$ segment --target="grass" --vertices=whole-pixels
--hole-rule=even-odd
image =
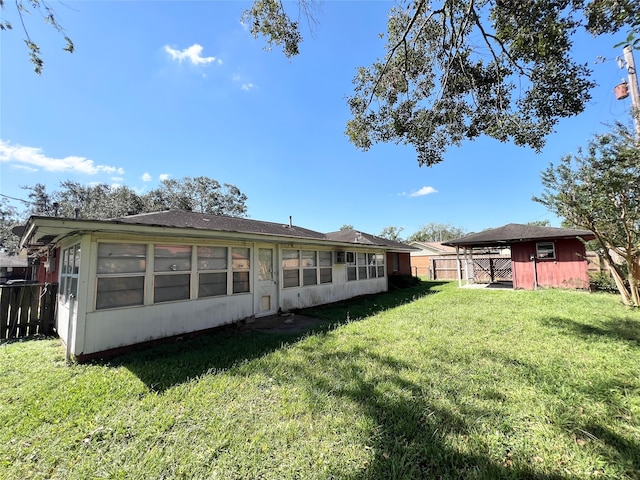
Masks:
[[[243,333],[234,329],[129,355],[107,362],[65,367],[63,349],[56,339],[22,341],[0,346],[0,478],[7,479],[199,479],[415,479],[419,478],[524,479],[640,478],[640,312],[625,309],[614,295],[552,290],[532,292],[458,289],[456,285],[424,282],[417,287],[302,312],[325,320],[322,326],[304,334]]]

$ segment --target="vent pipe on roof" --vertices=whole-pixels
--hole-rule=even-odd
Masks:
[[[292,224],[292,217],[290,214],[289,219],[289,226],[291,229],[293,225]]]

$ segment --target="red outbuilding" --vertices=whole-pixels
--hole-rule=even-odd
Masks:
[[[487,230],[442,243],[456,248],[459,255],[463,255],[465,259],[472,258],[473,248],[500,247],[510,247],[511,255],[513,289],[533,290],[539,287],[589,289],[589,283],[586,253],[584,242],[595,238],[592,231],[516,224],[509,224],[502,227]],[[465,268],[468,262],[460,261],[461,268],[458,277],[461,284],[463,279],[469,282],[473,282],[473,269]]]

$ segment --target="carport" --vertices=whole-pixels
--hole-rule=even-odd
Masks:
[[[594,234],[587,230],[558,228],[518,224],[508,224],[501,227],[487,230],[444,242],[443,244],[455,247],[458,260],[458,281],[460,286],[474,283],[473,260],[473,248],[509,247],[511,251],[511,260],[513,288],[531,290],[541,287],[554,288],[567,288],[588,289],[589,285],[587,266],[585,242],[595,238]]]

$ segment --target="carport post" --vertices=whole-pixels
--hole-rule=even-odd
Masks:
[[[459,250],[460,246],[456,246],[456,260],[457,272],[459,287],[462,287],[462,278],[460,264]]]

